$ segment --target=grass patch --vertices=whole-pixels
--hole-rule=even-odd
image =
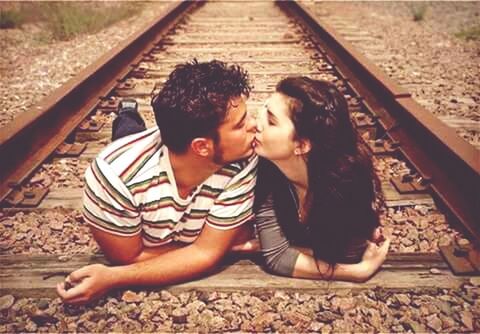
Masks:
[[[84,33],[95,33],[115,23],[138,13],[141,9],[139,5],[135,3],[105,3],[101,4],[88,2],[77,3],[59,2],[49,2],[41,4],[42,10],[41,10],[43,19],[46,23],[54,39],[61,40],[67,40]]]
[[[24,22],[24,18],[20,11],[16,9],[0,9],[0,29],[5,29],[20,28]]]
[[[93,34],[117,22],[139,13],[143,8],[144,4],[137,2],[124,2],[116,1],[94,2],[71,1],[65,2],[57,1],[53,2],[33,1],[19,4],[16,9],[2,10],[1,19],[7,25],[18,27],[24,23],[34,23],[46,28],[45,32],[51,39],[58,40],[69,40],[80,34]]]
[[[462,30],[456,33],[455,36],[466,40],[471,40],[480,41],[480,25],[476,25]]]
[[[427,11],[427,4],[425,3],[416,2],[410,4],[410,10],[412,15],[413,21],[418,22],[423,20]]]

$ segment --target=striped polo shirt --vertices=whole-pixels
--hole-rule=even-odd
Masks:
[[[237,227],[253,218],[252,210],[256,177],[257,156],[253,156],[248,159],[226,165],[206,179],[203,183],[196,187],[187,198],[181,198],[178,194],[174,176],[169,159],[168,148],[162,144],[159,129],[155,127],[117,140],[105,148],[86,170],[83,212],[86,221],[97,228],[119,236],[132,236],[141,233],[145,246],[157,246],[173,241],[191,243],[197,238],[205,224],[217,229],[229,229]]]

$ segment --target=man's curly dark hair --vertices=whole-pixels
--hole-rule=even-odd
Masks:
[[[173,152],[184,153],[193,139],[197,137],[207,137],[218,141],[218,128],[225,118],[231,99],[243,95],[248,96],[251,90],[248,78],[248,73],[237,65],[229,65],[217,60],[199,63],[195,58],[193,61],[177,65],[159,93],[151,100],[157,124],[160,130],[163,143]]]

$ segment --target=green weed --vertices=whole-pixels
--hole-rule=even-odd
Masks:
[[[5,29],[20,28],[21,26],[24,22],[24,18],[20,12],[19,10],[13,9],[0,9],[0,29]]]
[[[466,28],[460,31],[455,34],[456,37],[461,38],[467,40],[474,40],[479,41],[480,39],[480,25],[475,25],[477,26],[472,26],[468,28]]]
[[[413,19],[413,21],[418,22],[423,20],[427,11],[427,4],[419,2],[415,2],[410,4],[410,9]]]

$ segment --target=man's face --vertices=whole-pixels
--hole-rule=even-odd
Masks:
[[[227,163],[246,158],[252,154],[253,154],[253,147],[252,146],[255,135],[255,122],[251,115],[247,113],[246,104],[246,99],[243,97],[237,97],[231,99],[224,122],[221,124],[218,130],[219,138],[218,142],[215,147],[215,151],[214,162],[219,165],[223,165]]]

